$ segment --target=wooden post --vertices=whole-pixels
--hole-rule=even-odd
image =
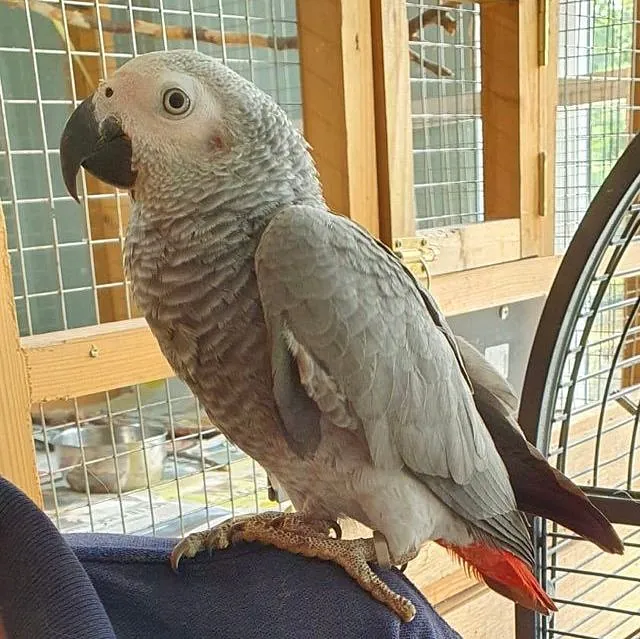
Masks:
[[[24,355],[21,349],[13,290],[5,221],[0,206],[0,474],[16,485],[38,504],[42,506],[42,496],[38,479],[30,413],[30,391]]]
[[[375,111],[373,95],[371,25],[369,0],[297,0],[297,10],[303,105],[304,134],[312,147],[312,152],[319,171],[328,205],[335,212],[349,217],[362,225],[374,235],[379,236]]]
[[[485,217],[490,220],[521,217],[521,257],[552,255],[554,250],[554,202],[555,119],[557,100],[557,18],[558,0],[520,0],[481,4],[482,82],[482,100],[485,188]]]
[[[117,203],[111,198],[88,200],[90,232],[92,240],[104,240],[118,237],[119,231]],[[98,285],[124,281],[122,252],[120,244],[115,243],[95,244],[91,247],[93,255],[95,278]],[[98,318],[101,323],[128,319],[125,285],[121,287],[109,287],[98,290]],[[84,56],[81,61],[87,74],[81,72],[80,67],[76,64],[72,70],[78,98],[84,98],[94,91],[103,73],[100,57]],[[69,27],[70,39],[77,50],[98,52],[100,48],[100,39],[97,31],[74,27]],[[86,173],[87,188],[90,193],[113,193],[113,189],[94,177]],[[128,221],[129,205],[128,200],[121,199],[123,222],[125,228]],[[105,48],[109,49],[113,42],[113,35],[104,33],[103,40]],[[107,59],[107,73],[115,72],[116,66],[114,59]],[[103,20],[109,19],[109,10],[101,9],[101,16]]]
[[[636,1],[634,9],[634,25],[633,34],[634,52],[629,80],[630,92],[629,98],[631,109],[629,117],[629,129],[631,133],[636,134],[640,132],[640,12],[640,1]],[[640,354],[640,335],[636,333],[626,338],[623,349],[623,359],[628,360]],[[640,378],[640,365],[625,366],[622,370],[622,387],[634,386]],[[636,298],[640,293],[640,276],[624,278],[624,299]],[[631,328],[636,330],[640,323],[640,316],[637,315],[632,321]],[[632,307],[627,307],[624,313],[625,321],[627,321]]]
[[[407,17],[405,0],[371,0],[374,87],[377,151],[380,236],[389,246],[394,238],[416,235],[416,226],[413,165]]]

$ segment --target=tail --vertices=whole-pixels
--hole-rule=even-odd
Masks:
[[[500,406],[482,389],[478,389],[475,398],[476,405],[506,467],[519,510],[552,520],[571,530],[610,553],[624,554],[624,545],[612,525],[602,512],[593,504],[579,487],[561,472],[551,466],[540,452],[525,439],[513,418],[500,410]]]
[[[484,401],[481,391],[476,399],[479,410],[506,467],[515,496],[518,509],[525,512],[552,520],[571,530],[610,553],[624,554],[624,545],[612,525],[602,512],[592,503],[580,488],[560,471],[550,465],[541,453],[524,438],[514,425],[514,421],[492,409]]]
[[[557,607],[543,589],[525,562],[506,550],[502,550],[479,542],[464,547],[453,545],[439,538],[437,543],[458,556],[470,570],[475,577],[483,581],[493,590],[524,607],[548,615],[553,611],[557,611]]]
[[[506,467],[519,510],[550,519],[573,531],[609,553],[624,554],[624,545],[612,525],[601,511],[591,502],[580,488],[561,472],[551,466],[540,452],[526,440],[515,418],[517,400],[514,391],[500,374],[476,349],[463,339],[455,337],[474,388],[474,402]]]

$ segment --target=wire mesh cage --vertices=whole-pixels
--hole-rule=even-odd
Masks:
[[[582,302],[572,306],[562,345],[549,374],[559,374],[549,389],[540,421],[539,443],[552,461],[578,484],[590,488],[593,494],[637,498],[640,485],[640,451],[638,434],[637,337],[638,288],[637,283],[637,187],[629,183],[626,193],[620,181],[637,179],[636,169],[628,164],[614,168],[614,172],[628,171],[626,177],[609,176],[608,185],[617,180],[619,202],[606,202],[598,195],[591,206],[592,216],[616,210],[615,221],[603,233],[598,255],[588,257],[589,245],[574,243],[569,258],[575,263],[583,259],[585,271],[596,269],[581,280]],[[556,188],[556,252],[566,251],[584,215],[608,174],[639,128],[638,91],[637,1],[603,2],[588,0],[561,0],[560,5],[559,79],[560,89],[557,125]],[[640,531],[639,505],[634,526],[616,525],[627,550],[623,558],[612,558],[556,526],[541,525],[539,540],[546,582],[561,609],[550,621],[538,619],[537,637],[630,637],[640,635]],[[550,323],[541,323],[539,331],[551,330]],[[532,367],[544,355],[534,352]]]
[[[478,4],[456,2],[432,3],[421,1],[407,1],[411,65],[411,99],[413,142],[414,186],[418,230],[436,227],[477,222],[483,220],[483,187],[482,126],[480,100],[481,75],[480,10]]]
[[[560,609],[552,618],[536,618],[535,633],[536,637],[625,638],[640,634],[640,399],[640,387],[637,382],[638,349],[636,339],[640,301],[635,279],[640,271],[638,249],[640,222],[640,173],[637,166],[640,137],[636,137],[617,163],[593,201],[568,248],[546,304],[535,339],[523,390],[520,422],[541,451],[584,490],[612,520],[625,544],[624,556],[608,555],[557,525],[538,521],[535,526],[540,578]],[[531,628],[524,628],[518,636],[531,637]]]
[[[122,251],[130,210],[128,196],[83,173],[79,207],[67,193],[59,170],[59,134],[75,106],[130,58],[153,50],[194,47],[222,61],[269,93],[302,128],[302,96],[296,0],[115,0],[101,3],[85,0],[0,0],[0,203],[6,224],[20,336],[25,337],[139,317],[123,272]],[[170,531],[184,533],[220,515],[220,509],[263,508],[266,486],[263,472],[227,443],[203,414],[192,394],[175,377],[31,407],[45,506],[62,530]],[[429,3],[408,2],[416,173],[415,186],[420,228],[482,220],[482,135],[480,115],[480,41],[478,5],[457,2]],[[232,468],[246,467],[253,478],[246,489],[234,490],[229,476],[229,494],[209,490],[224,474],[220,454]],[[184,502],[191,490],[187,475],[203,489],[204,508],[194,510]],[[141,466],[137,484],[126,480],[134,457]],[[162,472],[150,471],[156,459],[161,459]]]
[[[177,380],[161,380],[156,383],[126,388],[92,397],[90,403],[72,399],[49,410],[46,404],[39,405],[40,416],[35,427],[37,465],[44,497],[44,508],[62,532],[93,531],[159,535],[173,537],[213,525],[231,516],[277,508],[269,498],[266,475],[260,467],[226,439],[208,419],[186,386]]]
[[[611,557],[557,525],[538,523],[536,539],[542,567],[540,576],[560,609],[551,619],[536,618],[535,635],[541,637],[626,638],[640,635],[640,504],[628,516],[626,506],[633,508],[640,486],[640,449],[638,436],[637,335],[638,285],[637,229],[638,225],[637,169],[628,160],[612,169],[640,127],[637,87],[638,70],[637,1],[603,2],[588,0],[561,0],[559,7],[559,103],[557,114],[556,175],[556,252],[567,252],[566,260],[580,276],[553,287],[562,289],[548,303],[559,305],[568,316],[542,319],[537,333],[549,332],[548,341],[557,338],[554,358],[549,348],[535,344],[523,395],[523,423],[537,418],[528,424],[531,437],[537,428],[538,445],[555,465],[595,497],[621,499],[624,516],[609,513],[626,548],[624,557]],[[614,186],[615,196],[608,199],[598,192],[603,185]],[[549,362],[546,375],[541,372],[545,356]],[[591,220],[586,219],[573,239],[588,209]],[[531,380],[538,375],[546,389]],[[518,636],[531,636],[531,626]],[[568,274],[559,272],[556,282]]]
[[[302,127],[300,78],[295,0],[250,1],[246,0],[153,0],[105,2],[30,0],[0,0],[0,205],[6,222],[20,335],[27,336],[138,317],[123,271],[121,254],[129,213],[128,197],[88,176],[83,178],[80,208],[66,192],[59,167],[59,135],[75,106],[109,75],[135,55],[159,49],[196,48],[220,60],[267,91]],[[179,536],[239,512],[255,512],[275,505],[267,500],[267,482],[263,470],[230,443],[209,422],[189,389],[175,377],[65,401],[49,402],[31,407],[38,467],[46,510],[64,532],[86,530]]]
[[[94,2],[87,0],[0,0],[0,204],[6,223],[20,336],[31,336],[139,317],[122,268],[122,251],[129,214],[128,196],[83,173],[79,208],[64,188],[58,158],[59,134],[75,106],[131,57],[157,49],[196,48],[222,61],[269,93],[302,128],[302,101],[296,0],[155,0]],[[45,507],[62,530],[119,530],[129,532],[184,533],[226,512],[248,507],[263,509],[266,486],[263,472],[227,442],[203,414],[191,392],[174,378],[31,407]],[[413,81],[426,118],[415,117],[418,155],[427,159],[415,187],[426,207],[420,215],[438,225],[477,219],[481,204],[481,152],[478,114],[479,62],[478,10],[475,5],[408,3],[412,39],[424,33],[425,43],[412,45]],[[228,494],[215,488],[226,467],[247,469],[249,485],[235,491],[230,470]],[[200,489],[202,493],[198,509],[187,504]],[[137,483],[127,478],[138,472]]]
[[[294,0],[277,0],[259,3],[242,0],[195,3],[184,0],[103,3],[75,1],[61,3],[36,0],[27,3],[5,0],[0,3],[0,101],[2,105],[0,200],[7,223],[19,325],[22,335],[66,329],[136,316],[123,275],[121,253],[128,216],[128,198],[90,178],[83,183],[81,209],[66,192],[58,163],[58,137],[73,108],[94,89],[100,77],[107,77],[134,55],[163,48],[197,48],[224,62],[274,97],[295,121],[301,122],[301,98]]]
[[[557,112],[556,179],[556,250],[561,253],[565,250],[591,200],[616,160],[630,141],[632,133],[640,129],[640,121],[638,84],[637,3],[633,0],[560,0],[559,5],[559,57],[558,61],[559,101]]]

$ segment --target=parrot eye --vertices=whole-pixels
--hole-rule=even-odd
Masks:
[[[176,88],[171,88],[164,93],[163,100],[163,105],[166,112],[172,115],[184,115],[189,109],[191,104],[190,99],[186,93],[180,89]]]

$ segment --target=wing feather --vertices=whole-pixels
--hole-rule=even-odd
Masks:
[[[486,531],[529,561],[531,557],[529,536],[516,506],[507,471],[475,406],[470,381],[456,340],[432,297],[387,249],[348,219],[306,207],[290,207],[276,215],[263,234],[256,255],[256,275],[270,335],[285,325],[293,337],[335,384],[362,427],[374,465],[389,468],[406,467],[434,490],[439,497],[481,530]]]

